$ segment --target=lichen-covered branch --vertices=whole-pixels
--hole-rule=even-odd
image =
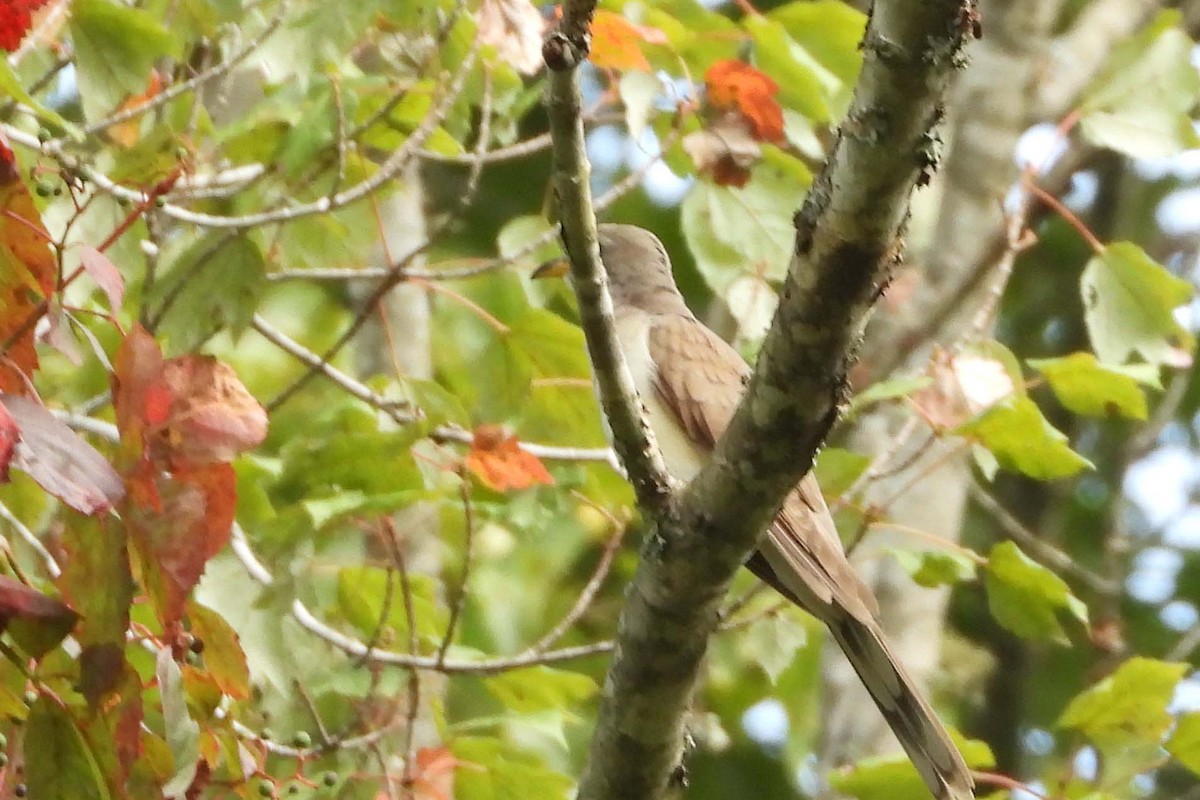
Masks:
[[[853,103],[828,162],[797,217],[796,250],[775,319],[762,350],[748,393],[709,464],[680,496],[652,511],[654,527],[629,593],[579,796],[583,800],[655,798],[667,789],[680,754],[684,716],[726,588],[784,498],[811,465],[813,456],[836,416],[844,394],[847,367],[869,311],[899,259],[912,190],[927,179],[936,159],[937,128],[950,75],[963,63],[963,45],[975,30],[974,6],[966,0],[878,0],[864,39],[865,62]],[[576,193],[586,194],[587,173],[578,142],[560,137],[579,129],[557,116],[570,106],[574,84],[571,35],[549,39],[551,56],[566,51],[551,82],[552,113],[560,210],[577,281],[591,270],[593,283],[580,294],[581,313],[592,350],[607,309],[602,277],[595,276],[594,220],[580,218]],[[613,425],[615,443],[624,456],[645,452],[644,432],[626,418]],[[578,31],[579,4],[575,2],[564,14],[565,31]],[[603,380],[611,365],[598,363],[595,372]]]

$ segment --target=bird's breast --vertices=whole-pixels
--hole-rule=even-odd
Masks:
[[[685,482],[691,479],[706,462],[708,454],[691,440],[675,414],[664,402],[654,384],[657,369],[649,349],[649,330],[652,319],[648,314],[639,311],[617,315],[616,330],[628,366],[646,412],[648,422],[662,453],[667,469],[675,479]]]

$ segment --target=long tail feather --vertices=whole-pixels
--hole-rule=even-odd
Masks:
[[[839,620],[827,621],[832,633],[925,782],[938,800],[974,800],[974,782],[966,764],[933,711],[901,667],[885,641],[881,630],[873,623],[865,623],[845,613]]]

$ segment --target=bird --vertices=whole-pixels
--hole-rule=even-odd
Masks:
[[[674,280],[669,255],[657,235],[635,225],[607,223],[598,226],[599,248],[613,304],[615,328],[625,360],[672,480],[688,482],[701,468],[732,418],[752,369],[735,349],[700,321],[687,306]],[[936,800],[969,800],[974,797],[972,773],[930,705],[892,651],[879,621],[877,600],[849,563],[815,477],[810,473],[791,491],[746,566],[784,597],[826,625]]]

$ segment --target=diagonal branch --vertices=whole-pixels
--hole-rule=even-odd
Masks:
[[[544,50],[551,70],[551,113],[560,208],[575,280],[586,279],[579,304],[590,351],[607,359],[593,364],[606,409],[623,414],[612,425],[616,449],[630,460],[639,499],[654,525],[630,589],[579,796],[583,800],[656,798],[666,791],[682,747],[683,719],[710,635],[717,626],[719,606],[732,578],[785,497],[811,465],[814,454],[836,416],[844,394],[846,370],[867,315],[899,259],[912,190],[927,179],[935,159],[936,130],[950,76],[963,62],[962,48],[975,23],[970,0],[877,0],[864,38],[865,61],[854,100],[829,161],[798,214],[796,252],[746,397],[708,465],[679,497],[666,500],[636,483],[657,471],[631,403],[614,401],[609,393],[629,385],[615,350],[603,274],[598,268],[590,208],[573,200],[586,195],[587,167],[579,152],[579,124],[566,124],[560,114],[579,105],[574,68],[587,52],[586,26],[595,2],[568,0],[560,29],[551,35]]]

